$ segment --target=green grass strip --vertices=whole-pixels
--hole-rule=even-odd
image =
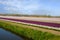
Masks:
[[[26,28],[27,25],[19,24],[11,22],[1,21],[0,19],[0,27],[5,29],[10,30],[15,33],[17,33],[17,34],[25,37],[26,38],[27,37],[32,40],[60,40],[60,35],[56,35],[46,32],[35,30],[30,28]]]

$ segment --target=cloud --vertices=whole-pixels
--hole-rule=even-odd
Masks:
[[[38,13],[39,15],[39,13],[43,14],[44,13],[49,13],[47,14],[51,13],[49,14],[56,13],[60,13],[59,8],[60,10],[60,1],[58,0],[0,0],[0,5],[1,9],[0,10],[2,10],[2,9],[7,11],[5,12],[17,12],[28,13],[26,14],[30,13],[28,14],[32,13],[30,14],[34,13]],[[2,8],[2,6],[3,4],[4,6]],[[1,5],[1,4],[2,4],[2,5]]]
[[[36,0],[35,1],[33,0],[7,0],[3,1],[0,1],[0,4],[6,5],[7,6],[3,8],[8,11],[13,11],[11,10],[15,11],[19,12],[17,11],[27,12],[25,11],[30,12],[28,11],[32,12],[33,10],[37,10],[40,6]]]
[[[11,12],[11,11],[15,11],[25,13],[34,13],[34,9],[35,11],[40,9],[38,8],[42,5],[37,2],[39,1],[34,0],[36,1],[32,0],[12,0],[14,1],[9,0],[9,1],[0,2],[1,3],[7,6],[5,7],[4,8],[4,9]]]

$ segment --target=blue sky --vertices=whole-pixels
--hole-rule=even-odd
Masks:
[[[60,0],[0,0],[0,13],[10,13],[14,14],[12,13],[25,14],[32,14],[41,15],[39,14],[44,15],[42,14],[46,15],[47,13],[47,15],[60,16]]]

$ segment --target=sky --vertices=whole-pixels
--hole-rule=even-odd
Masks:
[[[0,13],[4,13],[7,14],[5,13],[12,14],[27,14],[32,15],[30,14],[41,15],[49,15],[56,16],[60,16],[60,0],[0,0]]]

